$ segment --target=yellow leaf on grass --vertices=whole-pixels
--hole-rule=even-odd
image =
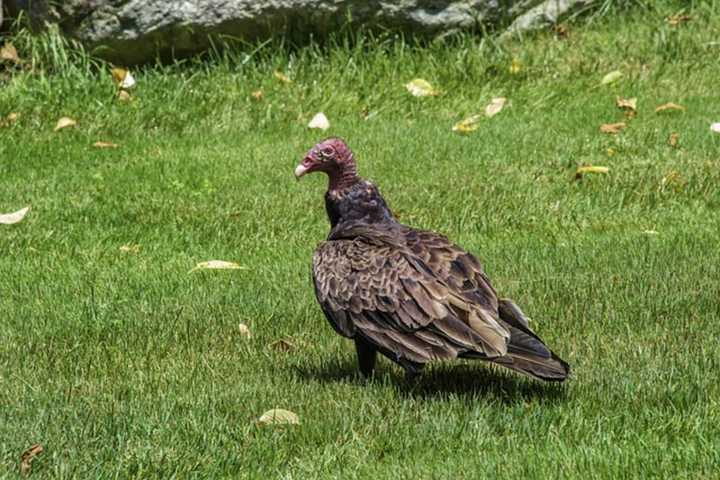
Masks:
[[[32,463],[36,457],[42,453],[44,449],[41,444],[35,444],[22,453],[21,457],[20,470],[23,475],[28,475],[30,472],[32,467]]]
[[[677,15],[673,15],[666,18],[667,23],[671,26],[677,26],[681,24],[689,21],[692,20],[692,17],[688,15],[684,14],[675,14]]]
[[[259,424],[264,425],[280,424],[295,425],[300,423],[298,415],[290,411],[282,409],[271,409],[262,414],[258,421]]]
[[[20,59],[18,55],[17,51],[13,44],[8,42],[3,45],[0,49],[0,60],[17,64],[20,63]]]
[[[509,69],[509,73],[512,75],[516,75],[520,73],[522,70],[522,63],[519,59],[515,58],[513,58],[510,65]]]
[[[611,84],[622,78],[623,75],[621,71],[617,70],[610,72],[604,76],[601,82],[602,85],[606,85]]]
[[[482,116],[478,114],[466,118],[462,121],[458,122],[452,127],[452,131],[462,134],[470,133],[478,129]]]
[[[242,323],[240,323],[238,327],[238,329],[241,335],[247,338],[251,338],[252,334],[249,328],[246,324]]]
[[[11,125],[15,123],[19,117],[19,114],[16,112],[12,112],[9,114],[4,118],[0,118],[0,127],[6,127]]]
[[[588,173],[594,173],[605,174],[609,172],[609,168],[604,166],[582,166],[577,168],[576,173],[580,175]]]
[[[494,116],[500,112],[503,108],[507,100],[505,97],[498,97],[492,99],[490,103],[486,106],[485,111],[485,115],[489,118]]]
[[[608,124],[603,124],[600,126],[600,130],[602,133],[615,134],[619,133],[623,129],[627,126],[623,121],[618,123]]]
[[[98,141],[93,144],[93,147],[102,149],[111,148],[119,148],[119,145],[111,142],[102,141]]]
[[[637,110],[637,98],[634,97],[626,99],[618,96],[616,99],[616,104],[619,108],[633,111],[633,112]]]
[[[119,101],[124,102],[128,102],[132,100],[132,95],[131,97],[130,93],[125,90],[119,90],[117,96]]]
[[[668,144],[672,147],[677,147],[679,142],[679,134],[677,133],[671,133],[668,139]]]
[[[210,269],[227,269],[231,270],[246,269],[246,267],[241,266],[238,264],[233,262],[218,260],[209,260],[211,261],[200,262],[189,272],[193,272],[197,270]]]
[[[136,82],[129,70],[122,68],[113,68],[111,72],[113,79],[118,87],[119,88],[124,90],[128,90],[133,88],[136,84]]]
[[[120,247],[119,250],[124,253],[128,253],[137,254],[140,252],[140,245],[136,244],[125,244]]]
[[[684,111],[686,110],[684,106],[671,102],[663,104],[657,107],[656,106],[655,112],[658,113],[669,111]]]
[[[308,128],[314,129],[326,130],[331,127],[329,121],[323,112],[319,112],[312,118],[308,125]]]
[[[24,218],[28,211],[29,211],[30,207],[25,207],[15,212],[6,214],[0,214],[0,224],[6,224],[6,225],[19,223]]]
[[[63,117],[58,120],[54,129],[55,133],[56,132],[62,129],[70,127],[73,127],[78,124],[75,120],[69,117]]]
[[[276,70],[273,74],[276,79],[283,83],[287,84],[291,83],[291,79],[286,75],[280,71]]]
[[[421,78],[417,78],[412,80],[405,85],[406,88],[414,97],[436,96],[441,93],[433,87],[429,82]]]
[[[645,230],[641,233],[648,235],[657,235],[660,233],[655,230]]]
[[[257,101],[261,101],[263,99],[264,95],[262,90],[256,90],[251,93],[251,97],[255,100]]]

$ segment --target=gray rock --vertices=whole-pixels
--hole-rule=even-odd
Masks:
[[[215,42],[231,39],[251,41],[277,36],[302,43],[312,37],[322,37],[344,28],[406,32],[431,38],[448,32],[477,30],[480,26],[506,24],[515,17],[526,18],[543,0],[244,0],[68,0],[61,2],[50,0],[5,0],[11,16],[24,11],[34,27],[41,28],[48,22],[58,23],[65,34],[79,40],[94,53],[111,61],[124,64],[141,63],[157,57],[182,56],[206,50]],[[549,0],[564,5],[584,0]],[[563,7],[558,4],[554,18],[563,13]],[[524,19],[523,24],[534,24],[532,20]],[[543,9],[536,14],[548,16]]]

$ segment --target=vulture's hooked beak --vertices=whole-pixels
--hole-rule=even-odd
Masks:
[[[308,168],[306,167],[302,164],[302,163],[298,165],[294,171],[294,175],[298,181],[303,175],[307,173]]]

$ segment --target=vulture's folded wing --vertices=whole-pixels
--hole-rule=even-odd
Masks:
[[[364,235],[349,239],[332,239],[319,245],[313,260],[313,273],[317,298],[329,321],[339,333],[348,337],[361,336],[398,361],[421,363],[436,359],[454,358],[467,352],[476,352],[488,358],[506,355],[510,333],[497,320],[497,313],[471,300],[467,295],[444,280],[421,258],[391,239],[367,231]]]

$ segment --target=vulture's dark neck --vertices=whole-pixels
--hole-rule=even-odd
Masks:
[[[375,185],[362,179],[355,174],[354,181],[340,189],[329,188],[325,195],[326,210],[332,228],[334,229],[338,226],[362,223],[367,224],[396,222],[386,203]]]

